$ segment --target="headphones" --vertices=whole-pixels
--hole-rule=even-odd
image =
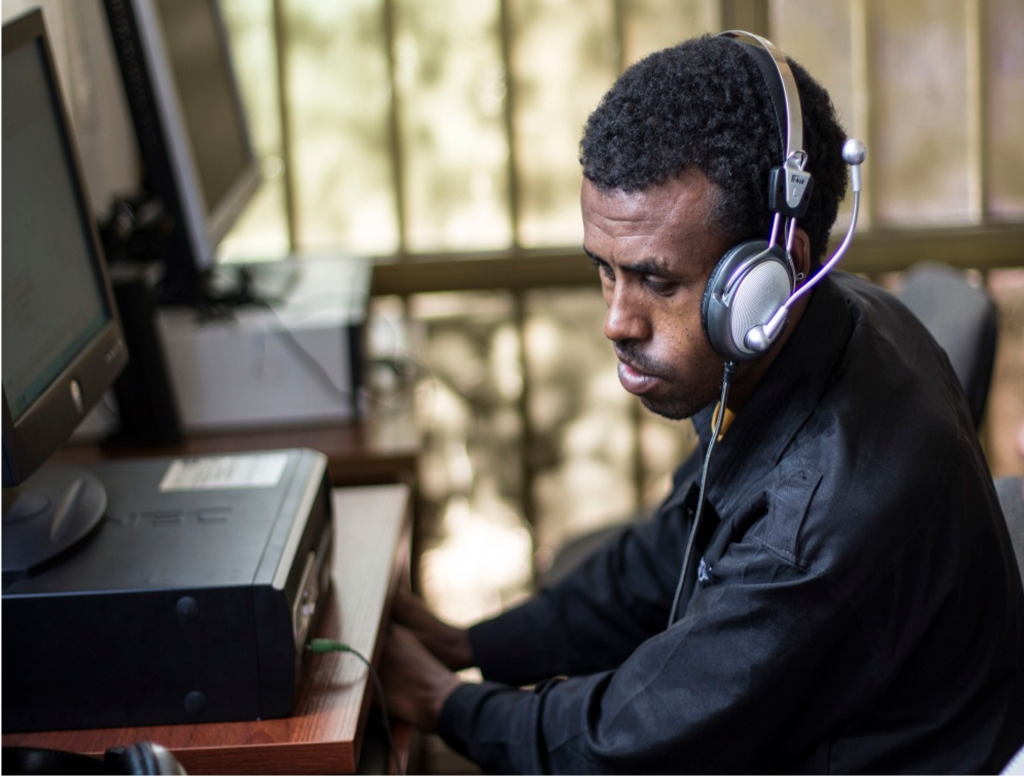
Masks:
[[[750,240],[735,245],[723,255],[710,275],[701,303],[702,326],[715,351],[729,363],[753,361],[769,350],[781,334],[791,305],[824,277],[846,252],[856,227],[861,186],[860,165],[866,157],[865,145],[856,139],[847,139],[842,151],[844,160],[850,166],[854,196],[851,224],[842,244],[830,260],[806,283],[794,292],[798,280],[790,254],[798,220],[806,212],[813,187],[812,176],[806,171],[807,155],[803,148],[803,126],[802,111],[794,77],[785,56],[768,40],[748,32],[732,30],[719,35],[734,40],[752,55],[766,81],[784,142],[783,164],[771,169],[769,177],[768,203],[774,217],[769,240]],[[784,243],[779,239],[783,218],[787,218]]]

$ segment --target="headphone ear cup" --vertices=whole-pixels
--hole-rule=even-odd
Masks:
[[[726,361],[743,362],[756,360],[761,354],[748,347],[745,342],[747,332],[755,326],[766,323],[783,305],[793,292],[795,280],[792,262],[783,247],[758,240],[751,240],[734,246],[725,253],[711,273],[702,298],[701,311],[702,326],[714,350]]]
[[[722,309],[721,292],[727,281],[730,273],[734,271],[736,264],[735,258],[739,255],[748,257],[756,253],[756,245],[763,241],[748,241],[733,246],[724,253],[712,271],[706,284],[701,303],[701,320],[703,331],[710,341],[715,350],[720,353],[717,343],[718,337],[717,333],[720,329],[719,320],[724,313]]]

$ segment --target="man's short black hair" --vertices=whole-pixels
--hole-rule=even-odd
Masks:
[[[783,141],[767,84],[751,52],[731,39],[707,35],[649,55],[629,68],[612,87],[588,119],[580,145],[580,159],[585,177],[602,190],[636,191],[667,182],[692,165],[700,169],[723,193],[713,211],[715,226],[726,240],[768,239],[772,218],[767,203],[769,169],[782,163]],[[828,93],[801,66],[789,60],[800,96],[804,122],[804,148],[814,183],[807,214],[797,223],[809,234],[812,261],[817,264],[825,253],[829,234],[846,189],[847,171],[840,152],[846,136],[838,122]]]

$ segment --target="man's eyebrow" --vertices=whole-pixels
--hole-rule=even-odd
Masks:
[[[628,264],[621,264],[616,267],[620,270],[640,275],[663,275],[666,271],[655,259],[644,259]],[[608,262],[584,247],[585,254],[593,261],[602,265],[608,265]]]
[[[639,275],[664,275],[665,271],[664,267],[654,259],[643,259],[630,264],[619,265],[621,270],[633,273]]]

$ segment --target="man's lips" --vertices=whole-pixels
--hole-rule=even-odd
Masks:
[[[621,385],[629,392],[633,394],[638,395],[645,393],[651,389],[660,380],[657,376],[645,373],[620,358],[618,368],[618,375]]]

